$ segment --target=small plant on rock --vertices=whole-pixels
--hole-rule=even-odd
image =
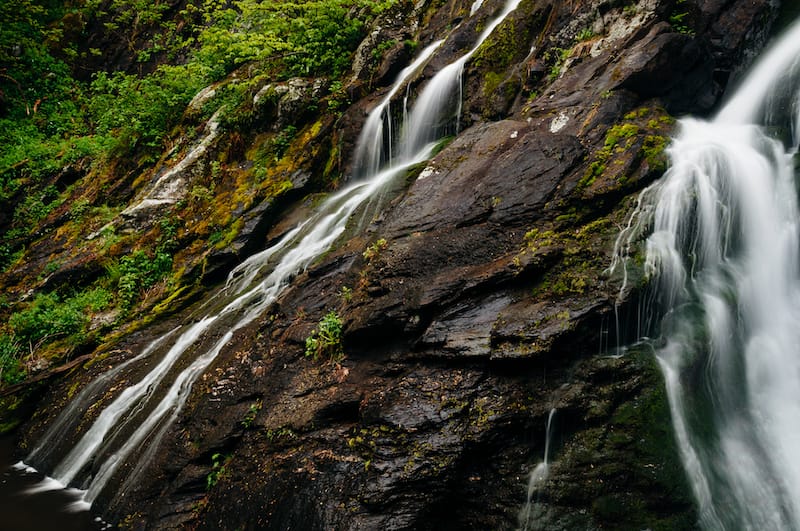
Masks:
[[[363,252],[363,256],[365,260],[369,262],[379,256],[382,250],[386,248],[388,244],[384,238],[380,238],[372,244]]]
[[[592,28],[587,27],[581,30],[576,36],[576,42],[582,42],[590,40],[594,38],[595,34]]]
[[[336,311],[332,310],[324,316],[317,326],[306,340],[305,345],[305,355],[316,360],[321,358],[338,363],[343,359],[344,355],[342,343],[342,322]]]
[[[226,456],[220,453],[216,453],[212,455],[212,468],[206,478],[206,490],[210,490],[222,479],[227,475],[226,465],[230,461],[231,457],[230,454]]]

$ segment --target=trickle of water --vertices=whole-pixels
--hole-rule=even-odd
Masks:
[[[645,271],[655,280],[655,295],[664,315],[659,326],[663,344],[657,354],[664,374],[675,432],[686,472],[698,503],[701,523],[705,529],[800,529],[800,316],[800,218],[793,158],[796,151],[800,86],[800,22],[764,56],[712,122],[685,118],[669,150],[670,168],[664,178],[643,193],[636,223],[631,224],[622,240],[651,227],[646,243]]]
[[[556,408],[552,408],[549,413],[546,425],[545,440],[545,447],[542,461],[530,472],[527,491],[527,499],[519,518],[522,522],[522,530],[527,531],[531,529],[538,514],[536,500],[533,496],[542,489],[549,473],[549,456],[552,433],[552,422],[556,412]]]

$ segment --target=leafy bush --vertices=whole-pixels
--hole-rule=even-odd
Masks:
[[[324,358],[330,361],[337,362],[341,361],[344,356],[344,352],[342,344],[342,323],[341,319],[336,312],[332,310],[322,318],[317,327],[306,340],[305,345],[305,355],[316,360]]]
[[[151,287],[171,272],[172,266],[172,256],[164,249],[158,249],[152,257],[143,250],[139,250],[122,258],[119,263],[109,267],[108,272],[112,283],[116,284],[121,307],[128,310],[139,298],[142,292]]]
[[[66,338],[73,344],[80,344],[84,339],[90,319],[90,313],[99,311],[107,307],[113,297],[106,289],[97,288],[79,294],[73,297],[63,300],[55,293],[39,294],[27,309],[12,314],[9,319],[9,325],[13,332],[16,339],[24,344],[28,344],[32,350],[41,345],[57,339]]]
[[[0,382],[10,385],[23,380],[25,376],[25,372],[20,361],[21,350],[19,344],[13,336],[4,334],[0,334]]]
[[[103,72],[97,73],[91,85],[90,118],[97,132],[102,135],[110,135],[117,139],[117,152],[122,153],[140,146],[147,148],[161,148],[163,139],[181,116],[188,102],[207,82],[207,71],[199,65],[170,66],[162,65],[151,75],[141,78],[121,72],[110,74]]]
[[[284,76],[317,76],[321,75],[340,76],[350,65],[350,56],[364,36],[366,19],[389,8],[397,0],[321,0],[285,1],[240,0],[217,8],[214,1],[206,1],[205,21],[210,24],[199,35],[201,45],[197,55],[198,60],[211,68],[219,78],[241,64],[251,61],[273,60],[286,69]]]

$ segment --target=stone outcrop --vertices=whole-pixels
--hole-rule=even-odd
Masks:
[[[241,331],[194,388],[189,402],[134,486],[123,497],[104,492],[95,507],[109,519],[135,528],[260,529],[692,529],[697,519],[674,445],[660,374],[648,348],[625,348],[641,331],[628,329],[624,315],[634,312],[640,286],[634,286],[615,310],[621,281],[607,271],[616,234],[625,223],[639,191],[665,171],[665,148],[677,115],[710,113],[741,65],[766,40],[776,7],[768,0],[691,1],[643,0],[637,2],[525,0],[466,67],[461,132],[424,166],[416,169],[365,231],[349,236],[294,281],[266,315]],[[411,91],[468,46],[475,29],[501,8],[502,0],[487,0],[473,20],[466,20],[472,2],[451,0],[444,2],[406,2],[407,12],[392,10],[363,44],[348,94],[358,95],[385,84],[410,57],[401,42],[415,37],[425,44],[456,28]],[[375,96],[353,103],[335,124],[327,120],[302,140],[309,146],[299,167],[287,171],[294,195],[277,204],[269,197],[240,211],[248,230],[204,263],[218,269],[205,281],[212,284],[236,258],[287,232],[287,223],[308,211],[308,201],[293,201],[312,184],[328,155],[351,142]],[[344,360],[314,360],[304,355],[305,339],[330,309],[342,316]],[[96,372],[97,367],[54,383],[39,413],[25,428],[21,446],[33,443],[64,402],[61,398]],[[146,329],[123,338],[105,362],[115,364],[156,335]],[[315,85],[298,81],[281,89],[286,105],[303,102]],[[394,38],[380,64],[369,66],[372,49]],[[157,326],[164,331],[194,310],[189,304]],[[530,475],[546,457],[550,473],[531,484]],[[548,455],[544,451],[553,410]]]

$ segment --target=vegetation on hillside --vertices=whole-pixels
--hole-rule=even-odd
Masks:
[[[62,265],[52,261],[39,276],[45,289],[31,297],[2,296],[0,304],[0,384],[20,381],[44,356],[51,361],[98,343],[100,337],[132,315],[138,303],[156,290],[166,294],[182,272],[172,270],[177,232],[184,222],[177,211],[168,212],[150,235],[120,235],[104,225],[125,206],[112,192],[122,182],[152,167],[172,144],[189,102],[202,88],[225,79],[246,64],[249,79],[284,80],[293,77],[326,77],[338,87],[371,20],[398,0],[70,0],[8,0],[0,4],[0,276],[25,258],[26,249],[43,234],[42,225],[56,226],[66,245],[75,245],[78,232],[93,226],[100,236],[88,243],[103,261],[105,270],[89,274],[83,282],[69,285],[44,281]],[[219,90],[215,109],[204,107],[196,119],[207,119],[219,105],[241,106],[251,85],[246,82]],[[207,200],[214,184],[193,190],[191,200],[198,204]],[[231,236],[211,226],[207,244],[230,240]],[[75,191],[89,181],[96,182],[90,193]],[[277,161],[286,149],[278,150],[278,138],[271,161]],[[223,124],[236,128],[235,118]],[[273,185],[284,191],[283,182]]]

